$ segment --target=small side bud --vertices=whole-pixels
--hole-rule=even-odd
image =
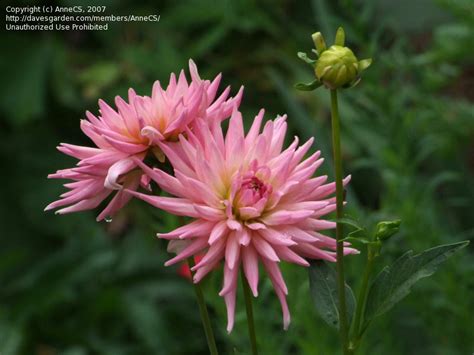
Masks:
[[[392,221],[383,221],[378,223],[376,228],[375,237],[376,240],[383,241],[388,239],[399,231],[400,223],[401,225],[401,220],[396,220]]]
[[[326,44],[321,32],[317,32],[312,35],[312,38],[315,45],[317,52],[318,55],[320,56],[326,49]]]

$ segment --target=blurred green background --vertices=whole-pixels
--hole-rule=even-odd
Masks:
[[[135,200],[110,223],[95,223],[97,211],[61,216],[43,212],[43,208],[63,191],[59,181],[47,181],[47,174],[74,164],[74,160],[55,151],[57,143],[90,144],[78,127],[86,109],[96,113],[99,97],[111,103],[115,95],[124,95],[129,87],[148,95],[155,79],[166,83],[170,72],[186,68],[189,57],[197,62],[202,77],[212,78],[222,71],[224,84],[232,84],[234,95],[242,83],[246,88],[241,108],[249,122],[261,107],[266,107],[269,120],[279,113],[289,113],[290,136],[316,137],[316,145],[327,159],[320,172],[331,174],[329,99],[325,89],[306,94],[292,89],[296,81],[312,81],[311,69],[296,57],[297,50],[309,52],[313,46],[310,35],[319,29],[330,40],[339,24],[345,28],[348,41],[360,58],[371,57],[375,60],[358,87],[340,94],[345,172],[353,175],[348,197],[348,212],[368,224],[383,218],[402,218],[402,232],[388,242],[378,263],[379,269],[409,249],[420,251],[431,246],[474,238],[473,208],[474,196],[474,4],[472,0],[280,1],[159,1],[152,5],[145,1],[103,0],[95,4],[107,6],[107,14],[161,14],[160,23],[111,23],[107,32],[1,32],[0,141],[1,174],[0,321],[0,354],[76,355],[95,354],[206,354],[207,348],[190,282],[177,275],[177,268],[162,266],[167,257],[165,243],[153,237],[157,231],[169,231],[179,222]],[[372,325],[360,354],[471,354],[474,350],[474,269],[471,246],[444,265],[432,278],[423,280],[402,303]],[[337,354],[338,335],[318,318],[310,300],[306,269],[284,264],[284,274],[288,284],[292,325],[284,333],[279,305],[268,280],[261,281],[259,298],[254,303],[261,354]],[[234,332],[227,336],[224,302],[217,294],[222,276],[217,272],[203,283],[222,354],[246,354],[249,350],[244,308],[240,293]],[[346,258],[350,284],[357,289],[364,255]],[[86,4],[79,0],[53,2],[64,6]],[[33,1],[19,2],[14,5],[33,5]]]

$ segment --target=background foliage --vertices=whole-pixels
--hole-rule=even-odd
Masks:
[[[74,163],[54,149],[59,142],[89,144],[78,128],[86,109],[96,113],[98,97],[110,102],[115,95],[124,95],[130,85],[143,94],[149,94],[154,80],[168,81],[169,73],[184,67],[191,56],[199,65],[202,76],[210,78],[223,71],[225,84],[232,84],[234,94],[242,83],[246,88],[242,108],[249,121],[261,106],[267,108],[267,119],[287,111],[291,132],[305,139],[315,134],[317,145],[327,159],[322,171],[331,175],[328,93],[323,90],[312,93],[297,92],[292,86],[296,81],[310,81],[313,73],[295,56],[298,50],[309,51],[312,47],[310,33],[320,30],[330,39],[339,24],[345,28],[349,43],[362,58],[371,56],[375,61],[358,87],[341,94],[344,169],[354,177],[350,185],[348,211],[366,224],[380,218],[402,218],[402,231],[385,246],[378,268],[410,249],[417,251],[439,244],[473,238],[474,164],[474,51],[474,8],[471,0],[365,1],[348,0],[280,1],[162,1],[158,2],[103,0],[109,14],[162,14],[160,23],[111,24],[107,32],[8,33],[3,29],[0,40],[2,85],[0,89],[1,227],[0,270],[0,354],[76,355],[91,354],[205,354],[207,349],[190,283],[176,274],[176,268],[165,268],[165,243],[154,238],[155,232],[172,230],[177,221],[135,201],[110,223],[96,223],[92,212],[61,216],[42,212],[44,206],[63,191],[57,181],[46,181],[46,174]],[[442,268],[433,278],[422,281],[408,298],[375,323],[360,353],[382,354],[469,354],[474,350],[473,317],[474,313],[472,246]],[[283,331],[279,306],[268,280],[262,281],[259,299],[254,303],[261,354],[336,354],[337,334],[320,320],[311,304],[306,269],[285,265],[284,272],[289,288],[289,301],[293,320],[288,332]],[[220,274],[205,280],[206,294],[212,312],[219,345],[223,353],[246,353],[248,347],[244,305],[237,306],[236,328],[230,336],[226,335],[224,302],[218,295]],[[357,289],[363,256],[348,257],[349,281]],[[81,1],[62,0],[56,5],[79,5]]]

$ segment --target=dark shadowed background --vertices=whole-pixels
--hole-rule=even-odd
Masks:
[[[347,211],[367,224],[383,218],[402,218],[402,231],[386,244],[377,267],[382,267],[409,249],[417,251],[439,244],[471,239],[474,235],[473,209],[474,195],[474,6],[472,0],[288,1],[214,1],[131,1],[103,0],[95,4],[107,6],[107,14],[161,14],[159,23],[111,23],[107,32],[8,32],[2,27],[0,42],[0,115],[0,199],[0,354],[76,355],[95,354],[206,354],[207,348],[190,282],[177,274],[178,267],[165,268],[166,244],[153,236],[158,231],[168,231],[177,225],[177,220],[135,200],[109,223],[95,223],[96,211],[58,217],[42,209],[64,191],[59,181],[47,181],[46,174],[74,165],[74,161],[55,150],[57,143],[90,144],[78,127],[86,109],[97,114],[99,97],[112,104],[115,95],[124,95],[130,86],[140,94],[150,94],[153,82],[158,79],[166,85],[170,72],[186,68],[189,57],[197,62],[202,77],[212,78],[222,71],[224,85],[232,85],[233,94],[245,84],[245,96],[241,107],[248,123],[262,106],[266,108],[268,119],[287,112],[291,138],[295,133],[305,139],[316,136],[316,146],[327,159],[320,172],[331,174],[329,103],[327,90],[303,93],[292,88],[296,81],[312,81],[311,69],[296,57],[296,51],[311,52],[311,33],[321,30],[330,44],[338,25],[345,27],[348,43],[360,58],[372,57],[374,61],[358,87],[340,94],[345,172],[352,174]],[[373,325],[360,354],[471,354],[474,350],[474,281],[471,246],[449,261],[433,278],[423,280],[405,300]],[[311,303],[306,269],[284,264],[284,275],[288,283],[292,323],[288,332],[283,331],[280,307],[268,280],[261,281],[259,298],[254,303],[261,354],[334,354],[338,352],[337,334],[319,319]],[[224,354],[246,354],[249,348],[243,302],[240,294],[234,331],[227,336],[224,301],[217,294],[222,279],[218,271],[203,282],[220,348]],[[349,282],[357,289],[364,255],[348,257]],[[86,5],[82,0],[56,1],[55,5]],[[1,6],[43,4],[48,2],[2,2]]]

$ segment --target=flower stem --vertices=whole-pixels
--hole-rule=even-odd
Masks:
[[[254,320],[253,316],[252,297],[251,291],[245,276],[244,272],[241,272],[242,283],[244,296],[245,300],[249,336],[251,344],[252,352],[253,355],[257,355],[258,354],[256,337]]]
[[[364,272],[361,287],[359,291],[355,313],[353,325],[353,331],[352,340],[350,345],[352,352],[350,353],[354,353],[358,345],[361,336],[360,332],[363,310],[364,312],[365,307],[368,289],[368,285],[371,274],[373,269],[375,254],[371,246],[372,245],[368,245],[367,253],[367,261]]]
[[[196,296],[199,308],[201,319],[205,333],[208,345],[209,351],[211,355],[218,355],[217,347],[216,345],[211,323],[209,315],[205,301],[202,289],[199,283],[193,283]],[[190,269],[193,267],[194,263],[192,258],[188,258],[187,262]]]
[[[340,137],[340,127],[337,96],[337,89],[331,89],[331,105],[332,127],[333,153],[335,177],[336,189],[336,213],[337,219],[343,218],[343,204],[344,196],[342,176],[342,163]],[[336,226],[337,254],[337,279],[338,289],[340,326],[339,327],[341,343],[344,354],[348,354],[348,330],[346,306],[345,291],[344,266],[343,251],[343,224],[337,222]]]

